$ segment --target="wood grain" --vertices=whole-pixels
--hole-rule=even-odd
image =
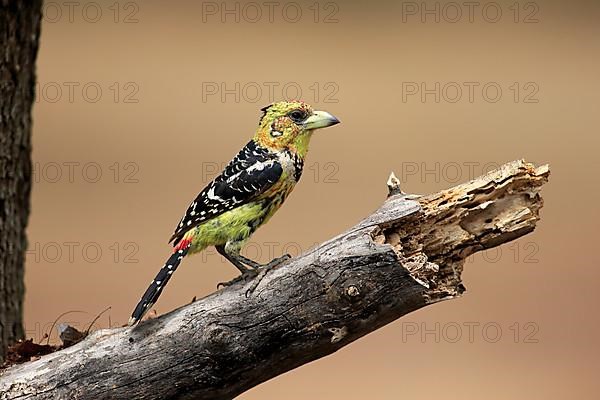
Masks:
[[[480,178],[435,194],[422,196],[402,194],[397,187],[391,187],[391,195],[378,210],[346,232],[272,270],[262,271],[254,280],[232,286],[138,326],[97,331],[78,344],[28,363],[10,368],[0,376],[0,399],[230,399],[268,379],[329,354],[359,338],[419,308],[458,296],[465,290],[461,282],[461,274],[466,256],[508,242],[531,232],[536,227],[542,202],[539,191],[550,175],[548,166],[536,167],[523,161],[514,161]]]

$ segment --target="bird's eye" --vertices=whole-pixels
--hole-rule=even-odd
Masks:
[[[305,120],[307,116],[307,114],[305,111],[301,110],[295,110],[291,112],[290,111],[289,116],[294,122],[299,123]]]

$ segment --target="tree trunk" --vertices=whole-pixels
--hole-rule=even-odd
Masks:
[[[460,280],[465,258],[477,251],[497,246],[531,232],[539,218],[542,200],[538,192],[549,176],[548,166],[535,167],[521,161],[516,161],[471,182],[428,196],[403,195],[391,177],[389,183],[391,195],[377,211],[354,227],[312,250],[273,269],[264,269],[253,280],[238,283],[165,315],[130,327],[102,330],[73,346],[42,357],[38,360],[8,369],[0,375],[0,399],[230,399],[266,380],[331,353],[359,338],[412,311],[459,295],[465,290]]]
[[[4,358],[7,345],[24,337],[22,310],[24,291],[23,277],[25,253],[27,246],[25,231],[29,214],[31,181],[31,110],[34,100],[35,74],[35,61],[37,53],[41,14],[41,1],[0,0],[0,7],[0,365]]]

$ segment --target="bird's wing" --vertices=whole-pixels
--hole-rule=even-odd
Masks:
[[[251,140],[227,166],[221,174],[205,187],[190,205],[177,227],[169,242],[174,241],[175,246],[187,231],[230,210],[247,203],[263,193],[280,179],[283,169],[277,158],[267,151],[258,147]]]

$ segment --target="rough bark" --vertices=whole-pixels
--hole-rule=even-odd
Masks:
[[[462,293],[461,272],[466,257],[477,251],[499,245],[531,232],[536,225],[542,200],[538,192],[549,176],[548,166],[535,167],[522,161],[515,161],[471,182],[431,195],[422,196],[398,194],[390,196],[378,210],[348,231],[274,269],[262,271],[254,280],[229,287],[167,314],[137,326],[97,331],[82,342],[32,362],[9,369],[0,376],[0,399],[46,399],[57,398],[80,399],[230,399],[258,384],[301,365],[329,354],[407,313],[442,300],[454,298]],[[391,192],[400,192],[392,185]]]
[[[35,61],[37,53],[41,12],[41,1],[26,2],[2,0],[0,4],[0,365],[4,358],[7,345],[23,337],[22,307],[24,294],[23,272],[25,253],[27,246],[25,231],[29,213],[29,202],[31,182],[31,110],[34,100],[35,72]]]

